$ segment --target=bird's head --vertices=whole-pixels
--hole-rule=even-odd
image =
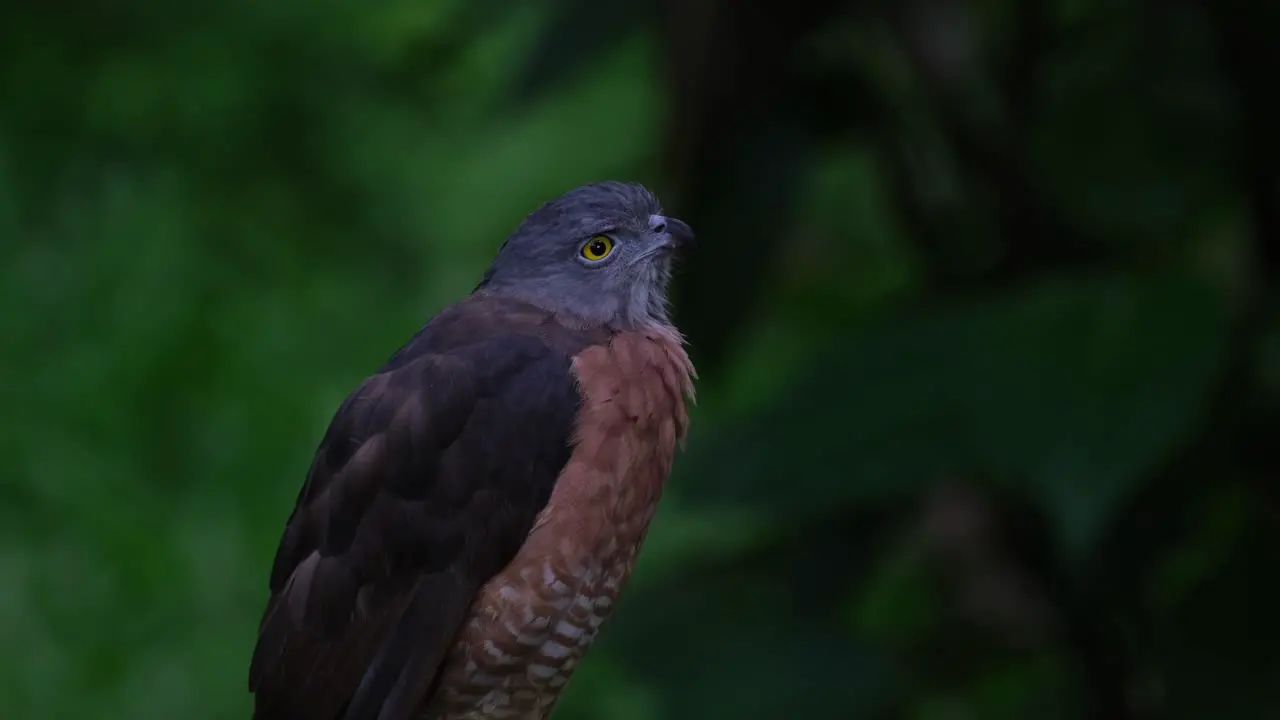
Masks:
[[[577,187],[532,212],[505,241],[480,285],[484,291],[523,299],[567,319],[619,329],[668,327],[667,288],[674,254],[693,241],[691,227],[679,220],[663,215],[656,196],[638,184],[604,182]]]

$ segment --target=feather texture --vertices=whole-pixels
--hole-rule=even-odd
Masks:
[[[534,306],[480,292],[440,313],[342,403],[318,448],[279,545],[270,578],[270,594],[249,672],[257,720],[326,720],[330,718],[406,718],[428,693],[477,592],[520,548],[570,456],[572,434],[581,400],[572,371],[572,358],[585,347],[607,340],[607,332],[568,328]]]

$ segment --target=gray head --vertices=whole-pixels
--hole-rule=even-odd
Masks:
[[[580,186],[549,202],[528,216],[502,246],[480,285],[485,292],[516,297],[546,309],[568,320],[620,329],[670,326],[667,311],[667,290],[673,253],[693,240],[692,230],[684,222],[664,216],[656,197],[639,184],[605,182]]]

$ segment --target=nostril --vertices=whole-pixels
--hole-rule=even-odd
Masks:
[[[660,222],[653,226],[654,232],[660,233],[665,232],[666,228],[666,222]]]

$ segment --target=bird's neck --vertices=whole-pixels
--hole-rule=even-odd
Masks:
[[[659,333],[667,337],[679,338],[680,334],[669,318],[665,287],[660,286],[637,290],[619,298],[606,299],[593,304],[574,300],[555,293],[548,288],[533,286],[525,283],[509,284],[487,282],[481,284],[473,294],[517,300],[551,314],[564,326],[579,329],[603,328],[615,333],[628,332]]]

